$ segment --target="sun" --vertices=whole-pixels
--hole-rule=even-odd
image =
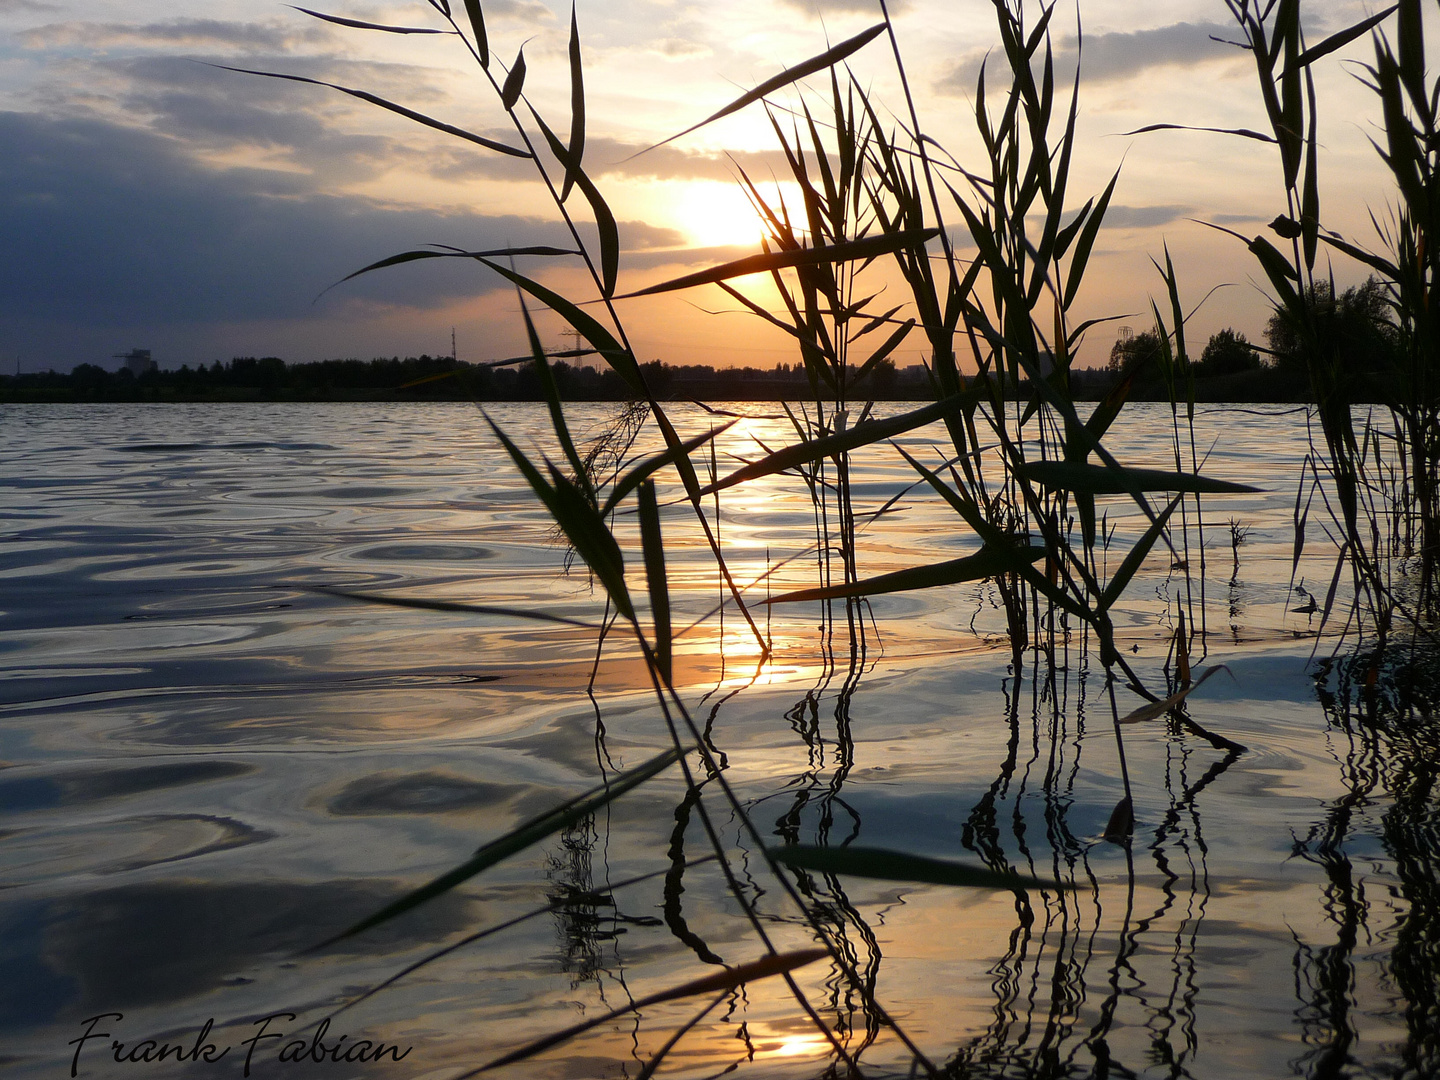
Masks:
[[[690,181],[684,184],[675,202],[674,212],[676,225],[695,247],[739,246],[758,250],[764,230],[761,220],[738,182]]]

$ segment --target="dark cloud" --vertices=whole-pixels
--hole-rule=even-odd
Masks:
[[[1236,37],[1233,25],[1208,23],[1179,23],[1148,30],[1084,34],[1078,55],[1074,38],[1058,43],[1055,56],[1056,79],[1062,83],[1073,81],[1077,54],[1080,58],[1083,82],[1091,83],[1117,81],[1163,65],[1191,66],[1239,57],[1243,54],[1233,46],[1212,39],[1217,38],[1232,40]],[[936,85],[937,92],[967,95],[973,93],[985,54],[976,52],[959,61]],[[991,54],[988,71],[992,78],[1003,76],[1004,56]]]
[[[347,301],[426,308],[501,287],[501,283],[469,262],[443,260],[359,279],[334,292],[318,309],[311,304],[317,293],[350,271],[386,256],[433,242],[472,248],[534,242],[569,246],[560,225],[529,218],[394,208],[356,197],[307,190],[304,179],[263,169],[209,169],[185,157],[176,143],[158,135],[92,120],[49,120],[32,114],[0,113],[0,225],[8,256],[0,265],[0,319],[85,327],[318,318]],[[637,223],[622,223],[622,243],[643,249],[678,240],[672,233]]]

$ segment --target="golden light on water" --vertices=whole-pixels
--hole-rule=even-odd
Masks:
[[[761,1048],[757,1057],[767,1054],[777,1057],[794,1057],[823,1055],[829,1051],[829,1042],[818,1033],[800,1034],[783,1037],[775,1048]]]

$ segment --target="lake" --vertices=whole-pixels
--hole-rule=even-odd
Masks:
[[[670,745],[636,650],[617,632],[598,657],[594,630],[509,617],[397,608],[346,600],[317,586],[497,606],[597,622],[605,607],[473,407],[447,404],[3,406],[0,632],[0,1060],[17,1076],[290,1076],[453,1077],[540,1035],[764,952],[709,850],[708,824],[777,949],[809,948],[816,940],[710,779],[698,808],[676,768],[425,906],[317,953],[302,952],[469,857],[477,846]],[[1075,627],[1059,633],[1056,656],[1013,665],[1002,612],[989,582],[875,597],[856,643],[814,603],[753,607],[771,655],[722,593],[712,558],[671,474],[660,490],[677,639],[676,682],[761,836],[1001,864],[1071,887],[1024,894],[807,874],[796,885],[873,994],[857,992],[827,960],[796,970],[795,981],[866,1076],[912,1075],[897,1027],[947,1077],[1429,1076],[1440,1064],[1437,738],[1430,725],[1394,722],[1391,667],[1362,692],[1339,639],[1345,589],[1325,637],[1316,637],[1335,562],[1318,494],[1298,549],[1296,487],[1307,445],[1303,411],[1201,405],[1194,428],[1205,474],[1255,485],[1259,493],[1204,498],[1204,529],[1183,553],[1156,549],[1116,610],[1117,643],[1135,668],[1162,683],[1179,611],[1205,630],[1195,666],[1225,665],[1186,704],[1196,729],[1161,719],[1125,728],[1136,823],[1129,846],[1102,837],[1122,790],[1104,671]],[[667,1054],[661,1076],[825,1076],[837,1059],[778,978],[726,994]],[[862,577],[966,554],[979,546],[893,449],[876,446],[852,464]],[[815,584],[815,508],[800,481],[778,475],[724,493],[710,517],[732,572],[753,600]],[[647,1005],[497,1076],[632,1077],[710,998]],[[1169,406],[1133,405],[1116,424],[1110,449],[1126,464],[1173,468]],[[718,473],[794,439],[779,407],[755,402],[717,444]],[[539,910],[422,968],[335,1017],[322,1033],[312,1025],[438,947]],[[494,419],[524,445],[548,445],[543,405],[494,405]],[[1106,510],[1117,563],[1144,521],[1118,498]],[[938,426],[896,440],[931,465],[943,460]],[[682,404],[671,415],[686,438],[723,419]],[[576,431],[600,432],[612,406],[570,408]],[[1144,702],[1117,688],[1122,713]],[[647,427],[635,451],[661,445]]]

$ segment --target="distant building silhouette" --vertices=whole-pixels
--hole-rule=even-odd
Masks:
[[[117,358],[124,360],[123,368],[137,377],[157,370],[158,366],[152,358],[151,350],[135,348],[129,354],[116,354]]]

